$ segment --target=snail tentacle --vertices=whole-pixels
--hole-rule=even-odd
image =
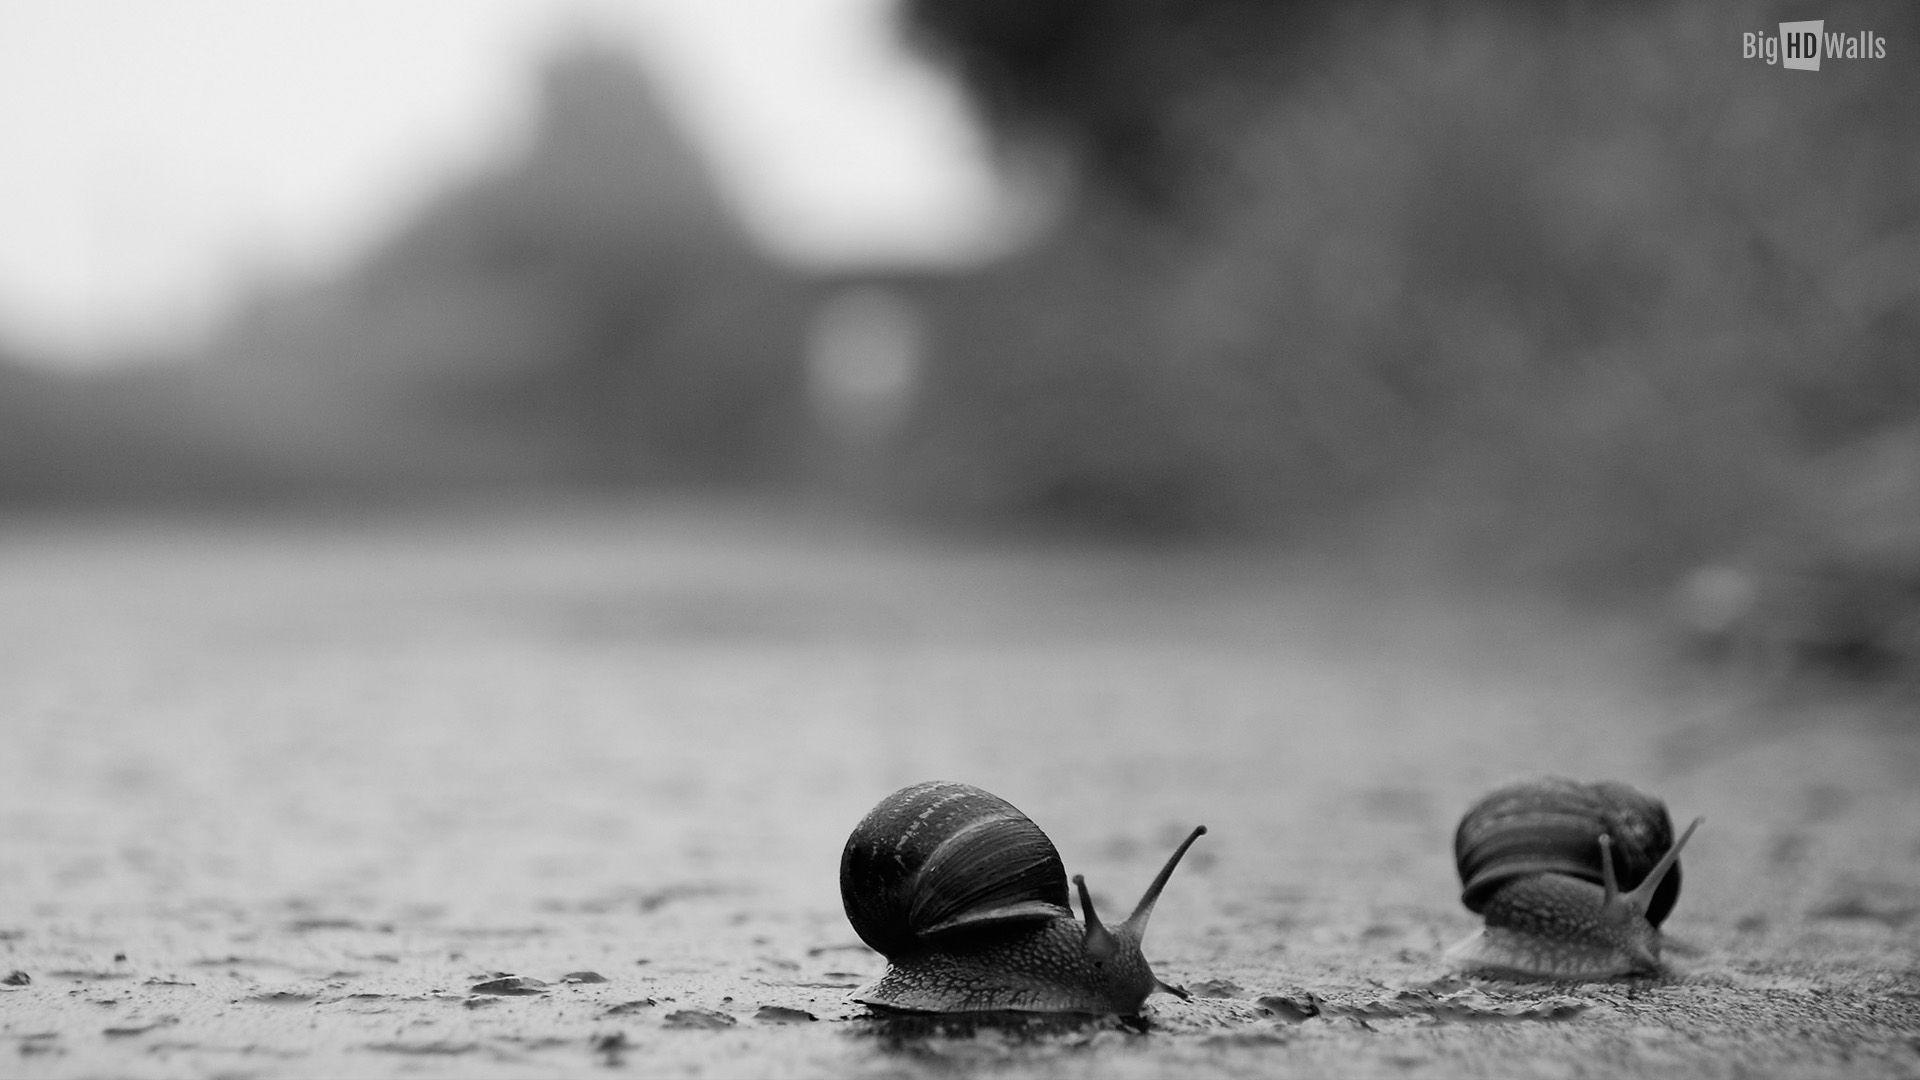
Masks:
[[[1154,907],[1174,871],[1192,845],[1208,831],[1205,825],[1199,825],[1179,844],[1147,889],[1124,925],[1136,928],[1142,936]]]

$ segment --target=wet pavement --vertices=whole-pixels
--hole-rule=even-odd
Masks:
[[[1795,694],[1680,668],[1654,633],[1537,604],[1389,585],[1326,563],[946,540],[706,503],[231,519],[15,519],[0,534],[0,976],[0,1072],[16,1076],[1021,1075],[1912,1075],[1920,1070],[1920,725],[1899,699]],[[963,779],[1004,796],[1041,824],[1104,910],[1122,915],[1188,829],[1209,826],[1158,904],[1145,952],[1159,974],[1196,997],[1153,997],[1143,1022],[878,1020],[844,996],[883,968],[841,914],[836,866],[849,829],[885,793],[930,777]],[[1448,973],[1438,954],[1474,928],[1450,864],[1453,825],[1478,793],[1539,771],[1627,781],[1708,822],[1689,846],[1664,979],[1581,985],[1504,983]]]

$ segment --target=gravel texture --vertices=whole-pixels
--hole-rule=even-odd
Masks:
[[[0,1074],[25,1077],[668,1076],[1913,1076],[1920,1073],[1920,725],[1909,697],[1812,692],[1687,671],[1647,629],[1522,601],[1391,585],[1337,567],[1243,557],[932,540],[775,511],[698,503],[402,511],[361,517],[14,519],[0,533]],[[963,779],[1002,794],[1041,824],[1105,910],[1122,915],[1190,826],[1209,825],[1159,904],[1145,950],[1160,975],[1196,997],[1154,997],[1142,1021],[876,1019],[844,996],[884,967],[845,923],[837,891],[838,852],[854,822],[894,787],[933,776]],[[1665,978],[1582,985],[1505,983],[1449,973],[1438,954],[1476,925],[1458,901],[1449,841],[1461,810],[1492,785],[1540,771],[1628,781],[1707,821],[1688,849]]]

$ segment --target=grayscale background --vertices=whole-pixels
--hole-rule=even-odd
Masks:
[[[1257,3],[1234,0],[657,0],[653,3],[11,0],[0,7],[0,1030],[0,1074],[37,1077],[1489,1075],[1912,1076],[1920,1062],[1920,13],[1912,3]],[[842,915],[836,865],[851,826],[888,792],[929,777],[978,783],[1032,815],[1107,911],[1123,911],[1194,823],[1211,828],[1167,888],[1145,954],[1195,999],[1153,998],[1144,1025],[897,1025],[844,999],[883,968]],[[1439,954],[1478,923],[1459,903],[1450,839],[1463,809],[1498,783],[1540,772],[1625,781],[1706,822],[1690,846],[1663,979],[1571,986],[1462,979]],[[1806,18],[1885,50],[1796,72],[1742,53],[1749,37]]]

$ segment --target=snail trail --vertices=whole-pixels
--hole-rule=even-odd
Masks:
[[[1082,1042],[1103,1031],[1142,1036],[1154,1029],[1148,1018],[1007,1011],[959,1013],[900,1012],[875,1007],[869,1015],[852,1020],[857,1036],[877,1040],[887,1051],[913,1054],[936,1053],[942,1042],[991,1040],[1010,1047]]]
[[[1319,1016],[1367,1021],[1418,1018],[1438,1023],[1518,1021],[1562,1021],[1574,1018],[1589,1010],[1591,1002],[1572,996],[1558,995],[1541,998],[1498,998],[1476,987],[1442,995],[1428,989],[1415,988],[1397,991],[1384,997],[1355,1001],[1316,1001]]]

